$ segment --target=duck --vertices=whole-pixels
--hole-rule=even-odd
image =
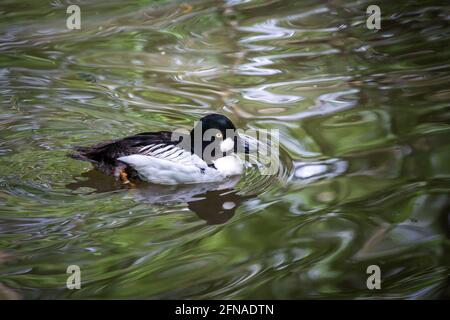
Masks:
[[[94,168],[106,174],[111,175],[126,185],[134,185],[130,180],[135,179],[161,185],[170,185],[219,182],[230,177],[242,175],[244,168],[243,162],[239,156],[239,152],[246,152],[247,148],[244,139],[239,135],[233,122],[224,115],[214,113],[202,117],[194,126],[190,132],[171,131],[146,132],[85,147],[74,147],[76,153],[68,154],[72,158],[89,162],[93,164]]]

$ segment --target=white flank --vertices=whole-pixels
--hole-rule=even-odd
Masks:
[[[169,185],[198,183],[215,182],[223,181],[223,179],[230,176],[239,175],[243,172],[243,165],[239,157],[233,154],[213,161],[216,168],[211,168],[198,156],[187,151],[174,146],[154,145],[150,145],[139,150],[140,154],[135,154],[118,158],[118,160],[127,164],[136,170],[142,180],[158,184]],[[231,150],[235,143],[230,139],[226,139],[222,144],[226,142],[225,147],[229,149],[231,141]]]

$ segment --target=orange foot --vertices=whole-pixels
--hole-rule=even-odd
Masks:
[[[122,169],[121,171],[120,169],[119,176],[123,184],[127,185],[131,187],[135,187],[135,183],[134,185],[128,178],[128,176],[126,172]]]

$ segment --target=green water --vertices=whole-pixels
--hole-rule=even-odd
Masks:
[[[153,1],[81,1],[81,30],[66,29],[66,1],[5,1],[0,6],[0,298],[46,299],[95,298],[221,298],[232,299],[255,298],[449,298],[450,253],[449,249],[450,175],[450,11],[443,1],[378,1],[382,14],[381,31],[366,28],[366,9],[372,1]],[[199,192],[196,201],[175,200],[186,188],[163,188],[142,183],[132,190],[92,169],[90,164],[65,157],[72,147],[143,132],[191,127],[194,121],[211,112],[224,113],[241,129],[280,129],[280,170],[272,177],[263,177],[250,169],[235,188]],[[67,266],[79,265],[82,284],[79,290],[66,289]],[[377,264],[381,270],[381,290],[368,290],[366,268]]]

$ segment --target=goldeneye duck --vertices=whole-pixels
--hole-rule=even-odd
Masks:
[[[230,119],[220,114],[210,114],[200,119],[192,130],[187,134],[166,131],[142,133],[117,140],[105,142],[89,147],[77,147],[78,154],[69,155],[76,159],[92,162],[95,167],[106,173],[121,179],[123,183],[130,184],[129,178],[135,178],[153,183],[169,185],[212,182],[221,181],[225,178],[242,174],[243,170],[243,164],[237,154],[237,150],[247,150]]]

